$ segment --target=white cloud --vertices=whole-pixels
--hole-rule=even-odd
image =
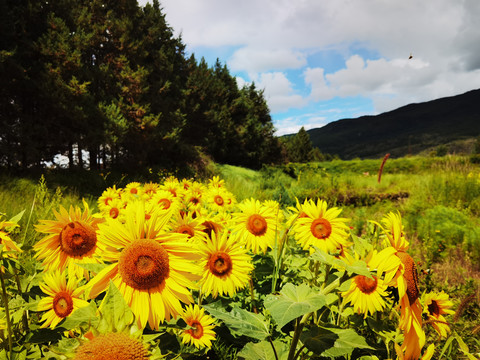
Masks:
[[[423,1],[345,0],[261,0],[226,1],[222,0],[162,0],[161,4],[166,15],[166,20],[176,33],[180,33],[189,50],[193,52],[201,46],[211,48],[226,46],[238,48],[229,59],[222,59],[230,69],[249,75],[250,79],[241,79],[246,83],[254,80],[258,88],[265,88],[266,98],[273,114],[306,105],[310,101],[319,102],[338,97],[360,96],[372,99],[376,112],[383,112],[413,102],[419,102],[457,94],[480,87],[480,28],[477,24],[480,16],[480,0],[427,0]],[[328,72],[326,64],[311,61],[310,54],[333,51],[343,57],[343,62]],[[288,77],[290,68],[303,71],[305,86],[310,87],[310,97],[304,98]],[[407,59],[411,52],[414,59]]]
[[[268,73],[261,73],[253,78],[258,89],[264,89],[264,94],[270,109],[274,113],[282,112],[292,108],[299,108],[307,104],[307,100],[302,97],[302,96],[295,93],[291,83],[287,78],[285,74],[281,72],[272,72]]]
[[[234,52],[234,53],[228,62],[231,69],[236,70],[246,71],[249,73],[256,73],[275,70],[292,69],[300,68],[306,65],[306,54],[288,49],[256,49],[258,48],[245,47]]]

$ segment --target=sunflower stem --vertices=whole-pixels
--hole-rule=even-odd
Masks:
[[[255,314],[259,313],[258,312],[257,309],[255,305],[254,286],[252,277],[251,276],[249,282],[250,286],[250,289],[252,305],[252,309]]]
[[[308,319],[312,314],[313,313],[306,313],[301,319],[297,317],[295,329],[287,360],[294,360],[295,358],[296,353],[296,349],[300,336],[301,333],[305,324]]]
[[[274,354],[276,360],[279,360],[277,352],[272,340],[270,336],[269,335],[268,340],[270,343],[273,350]]]
[[[6,318],[7,329],[8,337],[9,359],[12,359],[13,342],[12,339],[12,331],[10,319],[8,300],[4,278],[4,270],[2,269],[3,265],[3,256],[0,255],[1,257],[0,274],[0,278],[2,290],[2,295],[3,299]]]

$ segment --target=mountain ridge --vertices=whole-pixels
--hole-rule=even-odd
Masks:
[[[319,148],[322,153],[336,155],[343,159],[362,158],[376,158],[381,157],[388,153],[396,157],[419,153],[427,149],[455,141],[469,139],[480,135],[480,88],[458,95],[446,97],[419,103],[412,103],[387,112],[376,115],[367,115],[356,118],[341,119],[330,123],[320,128],[311,129],[307,131],[314,147]]]

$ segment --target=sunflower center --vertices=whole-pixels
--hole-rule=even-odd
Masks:
[[[190,197],[190,203],[194,204],[195,205],[199,204],[200,203],[200,199],[196,197],[192,197],[191,199]]]
[[[214,222],[212,221],[206,221],[201,224],[205,227],[204,228],[203,232],[204,232],[210,237],[208,238],[212,238],[212,235],[213,231],[216,235],[219,231],[220,226]]]
[[[191,226],[187,225],[182,225],[178,227],[176,231],[178,233],[185,234],[189,235],[189,238],[194,236],[195,234],[194,230]]]
[[[230,255],[224,252],[217,252],[211,256],[208,262],[208,266],[211,273],[218,277],[221,277],[229,275],[232,269],[232,261]]]
[[[253,215],[252,215],[248,218],[247,227],[248,231],[250,231],[253,235],[257,236],[261,236],[265,234],[267,230],[267,223],[265,219],[265,218],[260,215],[256,214]]]
[[[66,317],[72,312],[73,308],[73,301],[71,296],[68,292],[62,291],[56,294],[53,300],[53,309],[55,313],[58,317],[64,318]]]
[[[377,279],[374,275],[371,279],[363,275],[357,275],[354,280],[357,286],[360,290],[361,291],[366,294],[370,294],[374,292],[376,290],[377,286]]]
[[[65,226],[60,233],[60,246],[63,252],[72,257],[82,257],[89,254],[95,246],[97,241],[96,233],[93,227],[88,224],[75,221]]]
[[[169,208],[171,204],[171,201],[169,199],[165,198],[164,198],[158,201],[158,203],[159,206],[163,207],[164,210],[165,208],[165,210]]]
[[[149,359],[148,351],[140,341],[135,339],[124,333],[108,333],[110,334],[100,335],[84,343],[77,348],[74,360],[109,359],[128,360],[132,359],[145,360]]]
[[[214,201],[218,206],[222,206],[224,205],[224,201],[222,197],[219,195],[215,195],[214,200]]]
[[[428,305],[428,310],[430,314],[438,317],[440,314],[440,308],[438,304],[435,300],[431,300],[433,301]]]
[[[409,300],[410,306],[416,301],[419,296],[418,281],[418,275],[415,263],[412,257],[408,254],[404,252],[399,251],[397,254],[404,266],[405,270],[403,275],[407,283],[407,288],[406,292]]]
[[[120,275],[125,283],[133,288],[140,290],[147,290],[155,287],[161,284],[169,275],[169,259],[167,251],[158,243],[150,239],[141,239],[133,242],[124,249],[120,256],[118,266]]]
[[[323,218],[317,218],[312,222],[311,227],[311,232],[313,236],[319,239],[325,239],[329,237],[331,235],[332,229],[331,225],[329,221]]]
[[[110,217],[114,219],[118,217],[119,213],[119,209],[117,208],[111,208],[109,212]]]
[[[188,333],[194,338],[196,339],[200,339],[203,335],[203,327],[199,321],[195,320],[193,320],[190,325],[192,328],[185,331]]]

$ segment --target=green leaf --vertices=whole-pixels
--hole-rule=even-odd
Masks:
[[[369,278],[373,278],[365,262],[361,260],[358,260],[351,265],[340,259],[338,259],[316,247],[313,247],[317,250],[312,255],[312,259],[318,261],[336,268],[341,268],[346,270],[349,275],[354,274],[363,275]]]
[[[83,307],[76,310],[68,317],[66,318],[64,322],[59,325],[68,330],[79,328],[83,326],[87,326],[91,324],[94,326],[99,323],[99,319],[97,313],[97,308],[95,302],[91,301],[88,306]]]
[[[22,211],[16,215],[12,217],[9,221],[12,222],[16,223],[14,224],[18,224],[18,223],[23,216],[25,212],[25,210]],[[7,230],[9,231],[11,231],[7,229],[10,229],[13,227],[6,227]]]
[[[301,339],[307,348],[317,354],[321,354],[321,356],[332,357],[349,356],[355,348],[368,349],[374,349],[368,345],[363,337],[359,336],[354,330],[350,329],[327,328],[321,327],[315,327],[310,330],[303,333],[302,332]]]
[[[263,315],[249,312],[236,306],[233,307],[232,311],[228,313],[223,310],[217,308],[214,304],[202,306],[213,316],[223,321],[230,331],[234,334],[247,336],[259,340],[263,340],[270,335],[268,328],[268,324],[266,323]]]
[[[237,355],[240,359],[244,359],[248,360],[252,359],[261,360],[270,360],[275,359],[275,355],[271,343],[267,341],[262,341],[258,343],[249,342],[245,346]],[[274,340],[273,344],[279,360],[286,360],[288,357],[288,352],[289,350],[288,345],[278,340]]]
[[[264,303],[266,308],[270,313],[272,317],[280,328],[282,327],[292,320],[317,310],[326,305],[326,300],[325,295],[313,290],[307,284],[302,284],[298,286],[288,283],[282,289],[279,296],[271,295],[267,296]]]
[[[89,271],[94,274],[97,274],[106,267],[108,266],[108,264],[104,264],[90,263],[84,264],[78,263],[75,265],[77,265]]]
[[[109,288],[105,297],[100,307],[100,310],[102,314],[102,322],[106,322],[105,326],[110,330],[121,331],[134,322],[134,316],[132,311],[125,301],[123,296],[114,284],[110,280]]]

